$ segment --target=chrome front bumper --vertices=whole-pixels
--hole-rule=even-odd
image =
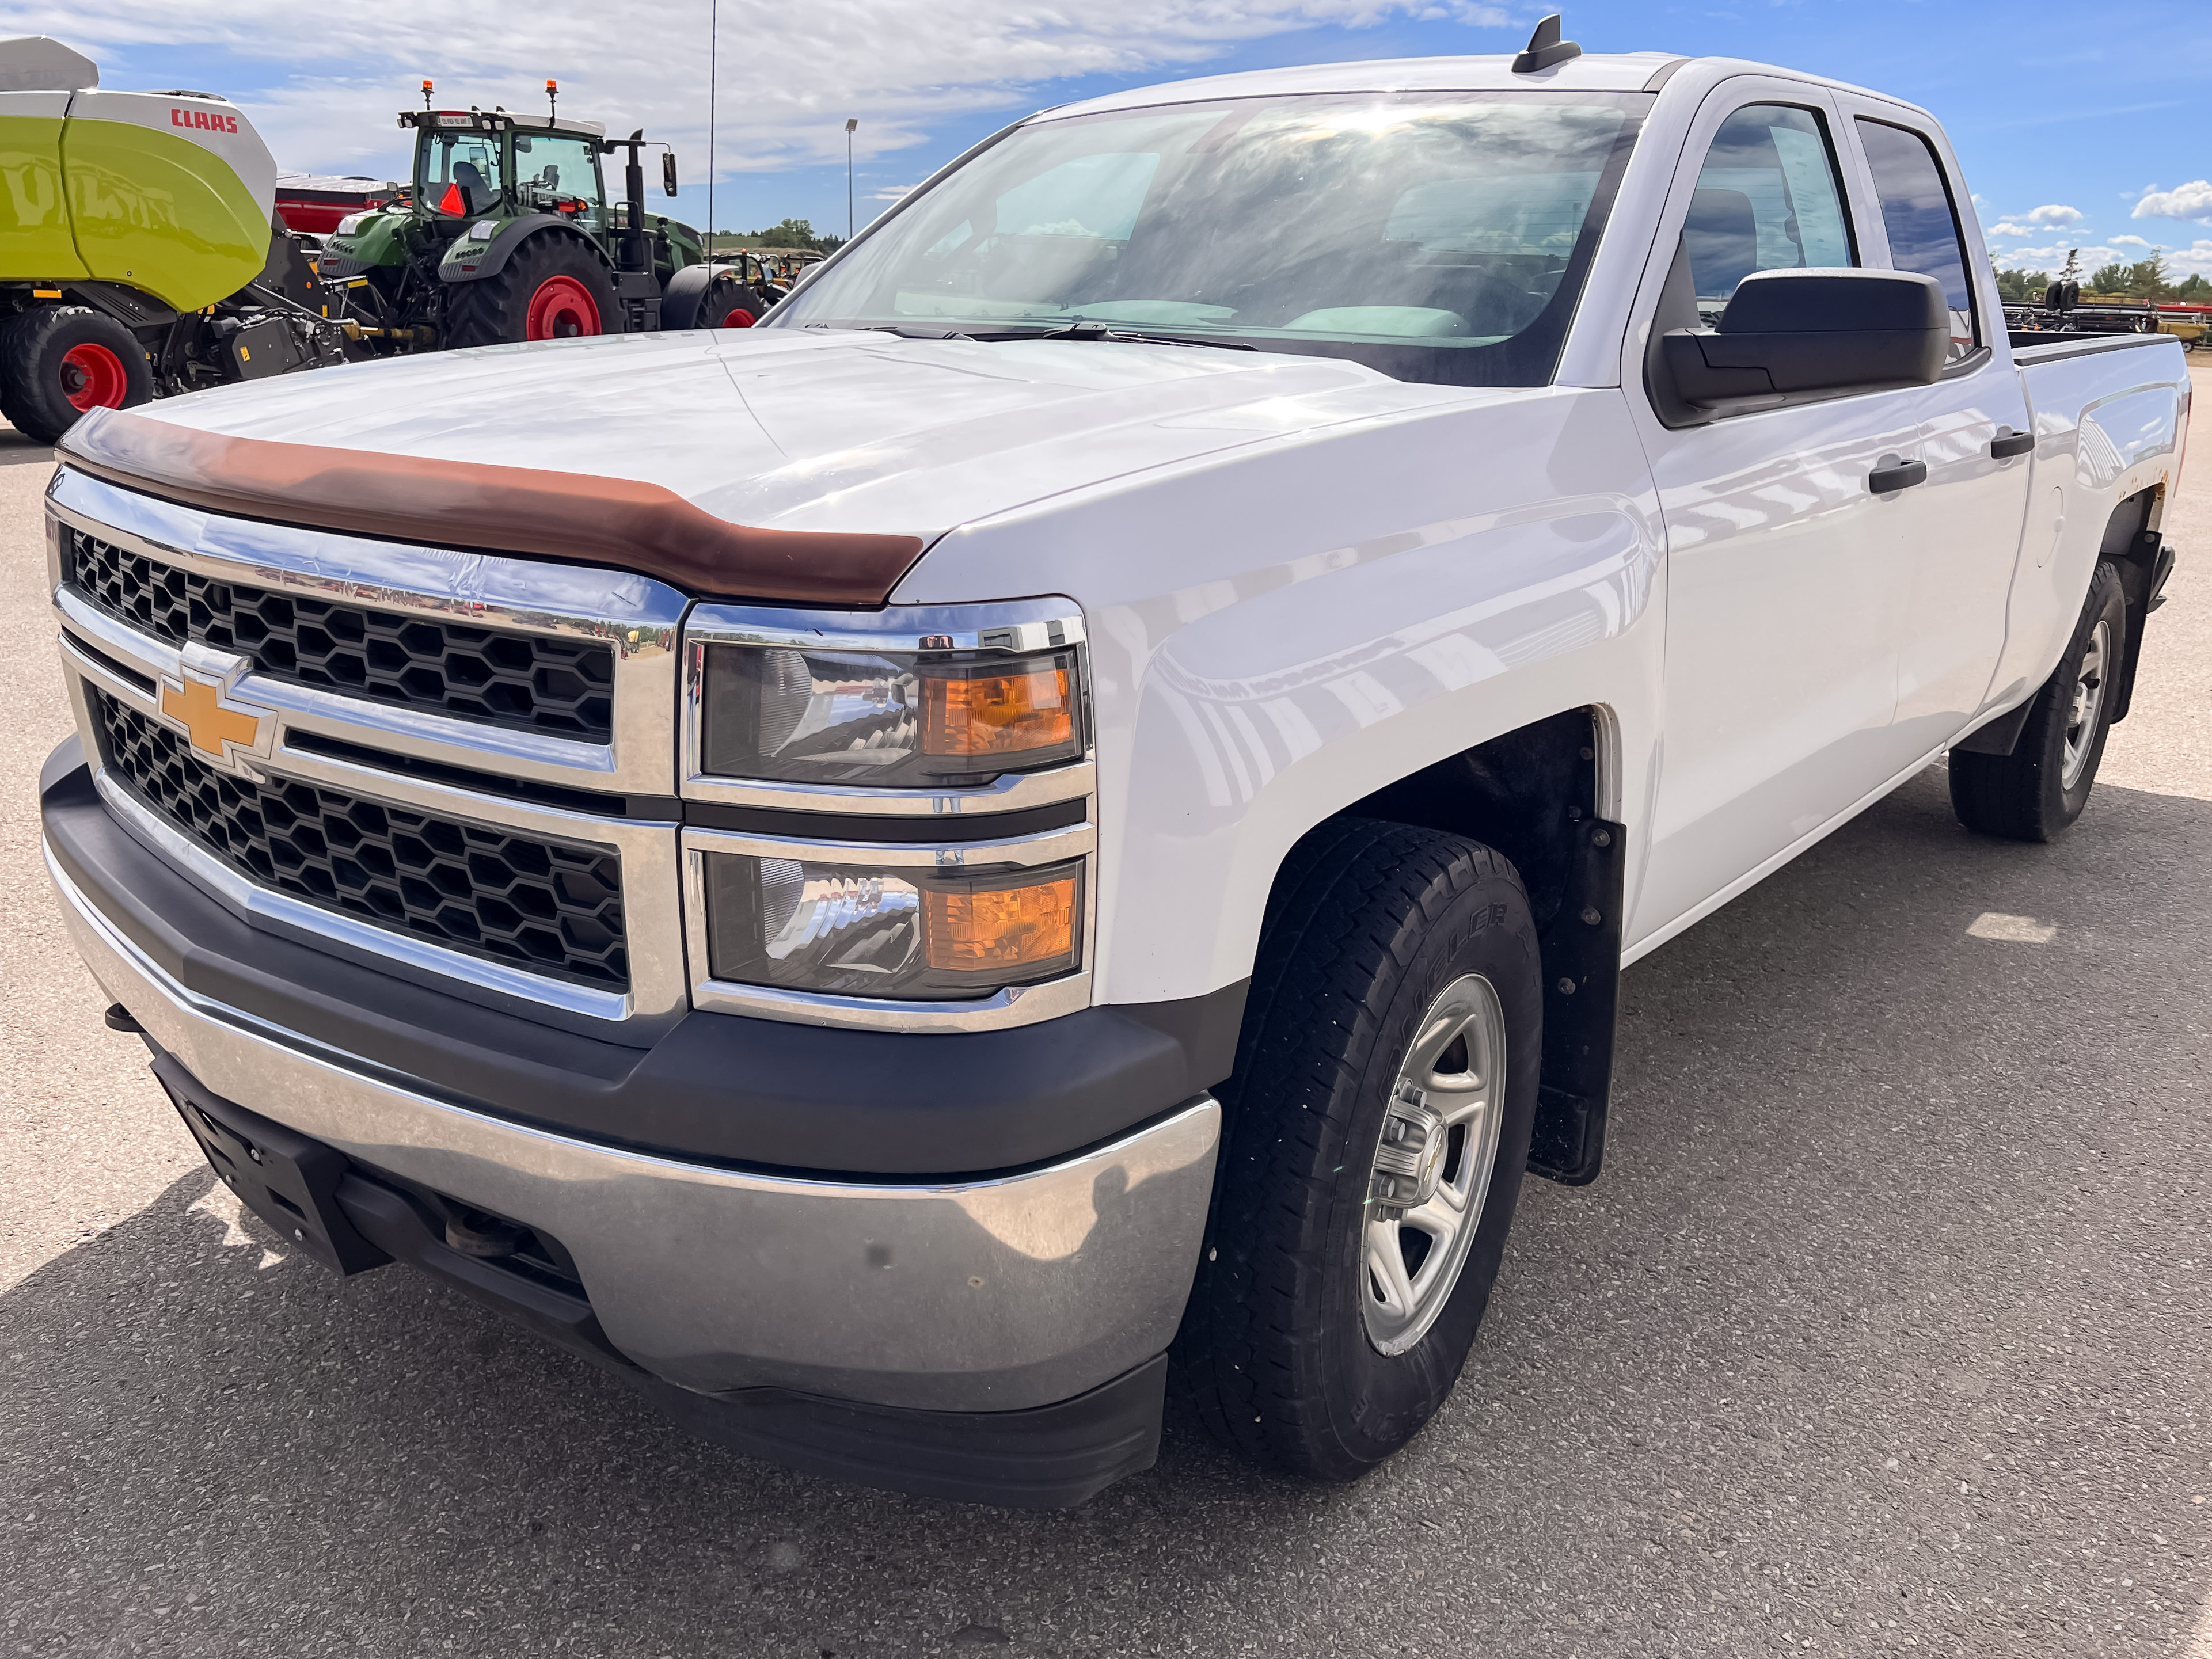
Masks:
[[[951,1412],[1017,1411],[1068,1399],[1138,1366],[1165,1349],[1182,1316],[1207,1218],[1220,1110],[1206,1094],[1109,1145],[1025,1175],[914,1186],[780,1177],[683,1163],[535,1130],[411,1090],[362,1058],[330,1051],[191,992],[162,971],[94,908],[49,854],[47,863],[78,951],[106,991],[210,1091],[381,1170],[549,1232],[569,1250],[607,1338],[647,1370],[702,1394],[769,1385],[885,1406]]]

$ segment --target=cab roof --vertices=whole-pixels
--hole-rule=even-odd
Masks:
[[[1729,59],[1696,58],[1658,52],[1583,55],[1533,73],[1513,73],[1513,54],[1370,60],[1249,71],[1133,88],[1042,112],[1053,118],[1227,98],[1319,93],[1488,90],[1560,90],[1600,92],[1656,92],[1677,73],[1693,64],[1708,73],[1765,73],[1832,87],[1844,84],[1797,70]]]

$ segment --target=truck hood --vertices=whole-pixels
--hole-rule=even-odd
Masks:
[[[1203,348],[1090,341],[914,341],[880,332],[769,330],[617,337],[478,349],[318,371],[159,404],[139,414],[208,433],[406,457],[599,475],[660,486],[720,519],[758,527],[923,535],[1060,491],[1312,427],[1469,395],[1462,389],[1407,386],[1347,361]]]

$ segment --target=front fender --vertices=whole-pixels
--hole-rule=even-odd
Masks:
[[[1265,905],[1284,853],[1319,821],[1442,759],[1569,708],[1603,709],[1598,817],[1642,823],[1655,772],[1663,618],[1662,526],[1620,389],[1409,389],[1376,379],[1356,390],[1255,401],[1231,410],[1178,410],[1146,430],[1201,425],[1233,430],[1249,441],[1160,468],[1131,468],[1136,441],[1083,440],[1108,480],[966,525],[942,538],[902,580],[893,603],[951,602],[996,593],[1060,592],[1083,606],[1090,641],[1099,773],[1098,1000],[1109,1003],[1198,996],[1249,975]],[[1036,444],[995,459],[1050,482]],[[1624,878],[1633,893],[1640,842],[1632,842]]]
[[[554,214],[532,214],[498,222],[490,238],[479,242],[465,234],[449,246],[438,266],[439,279],[447,283],[481,280],[496,274],[525,241],[538,236],[551,234],[566,237],[588,250],[604,266],[607,262],[603,250],[568,220]]]

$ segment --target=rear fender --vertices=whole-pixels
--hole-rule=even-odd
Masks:
[[[520,246],[536,237],[550,235],[568,238],[590,252],[607,270],[611,281],[614,274],[604,251],[570,222],[555,214],[533,214],[501,222],[478,220],[470,228],[489,222],[496,225],[488,240],[476,240],[466,232],[449,246],[437,268],[441,281],[450,283],[481,280],[499,273]]]

